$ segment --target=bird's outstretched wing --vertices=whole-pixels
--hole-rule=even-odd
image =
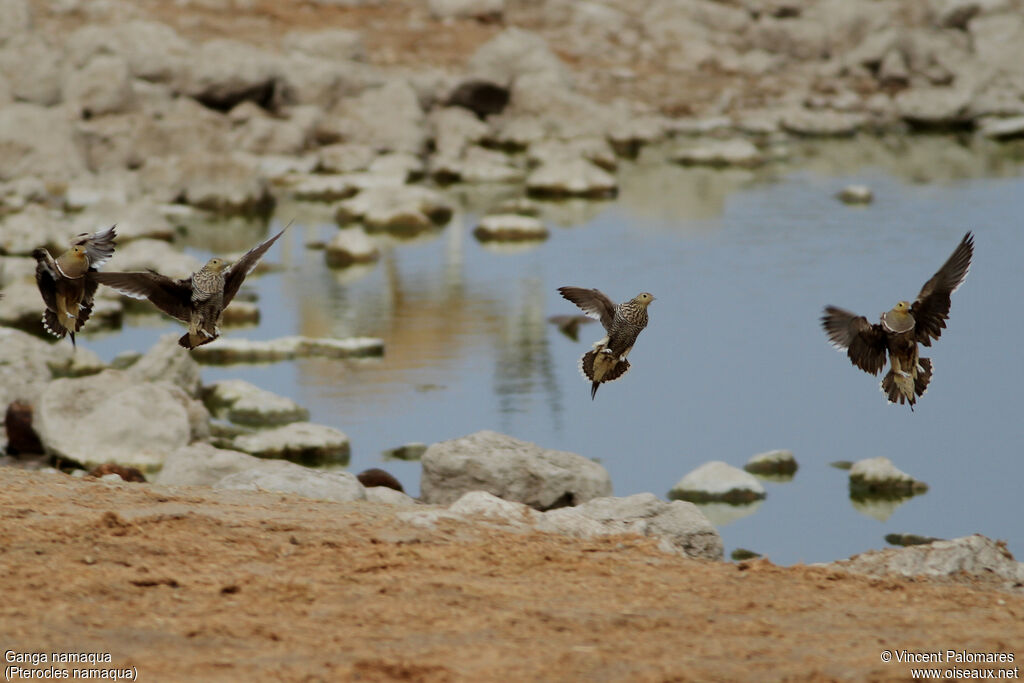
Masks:
[[[223,297],[223,304],[225,308],[233,299],[247,275],[255,268],[261,258],[274,242],[288,229],[288,225],[281,231],[250,250],[229,267],[225,274],[225,281]]]
[[[566,299],[575,304],[588,315],[599,320],[608,332],[614,319],[615,305],[608,297],[598,290],[567,286],[558,288],[559,293]]]
[[[950,296],[963,282],[968,274],[973,254],[973,235],[968,232],[949,258],[932,278],[925,283],[910,310],[915,322],[917,342],[929,347],[933,339],[938,339],[946,325],[951,303]]]
[[[185,323],[189,322],[192,308],[191,304],[192,288],[189,279],[174,280],[153,271],[147,272],[129,272],[95,273],[90,275],[92,279],[113,289],[126,296],[137,299],[147,299],[163,312]]]
[[[92,234],[82,233],[72,239],[71,246],[84,246],[89,263],[91,269],[99,270],[114,254],[116,236],[116,224],[109,228]]]
[[[821,319],[821,323],[832,344],[840,349],[845,349],[850,360],[857,367],[871,374],[878,374],[884,367],[886,362],[887,340],[884,330],[877,324],[871,325],[866,318],[836,307],[827,306]]]

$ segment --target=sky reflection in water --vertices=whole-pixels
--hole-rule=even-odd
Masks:
[[[1019,165],[986,149],[968,149],[949,139],[922,139],[912,143],[869,140],[802,149],[801,162],[760,173],[687,169],[642,163],[621,172],[622,194],[616,202],[545,205],[552,238],[533,249],[504,254],[481,246],[471,235],[475,217],[495,197],[467,189],[468,208],[432,238],[387,247],[380,262],[357,273],[327,270],[321,253],[303,247],[336,231],[325,208],[281,206],[275,225],[299,213],[294,229],[268,257],[286,268],[246,283],[258,292],[263,317],[259,327],[227,330],[232,337],[269,338],[291,334],[384,337],[384,359],[352,363],[315,359],[261,366],[205,367],[204,382],[238,377],[294,399],[311,410],[311,420],[340,428],[353,440],[352,472],[383,465],[416,494],[420,463],[382,462],[381,451],[410,441],[435,442],[487,428],[600,460],[611,473],[616,496],[651,491],[662,497],[681,476],[710,459],[741,466],[755,453],[775,448],[793,449],[801,468],[790,483],[766,483],[768,500],[720,527],[728,551],[740,546],[764,553],[779,563],[825,561],[884,546],[883,535],[894,532],[951,537],[977,532],[1008,540],[1012,552],[1024,553],[1019,481],[1024,477],[1017,393],[1024,377],[1016,346],[1024,331],[1021,314],[1024,190]],[[949,327],[928,353],[935,365],[935,379],[915,411],[886,404],[876,379],[856,369],[829,345],[817,322],[825,303],[849,308],[874,320],[899,299],[912,299],[969,229],[976,233],[975,261],[965,285],[954,295]],[[597,323],[581,327],[579,343],[571,341],[545,321],[549,315],[576,312],[555,290],[561,284],[600,288],[618,302],[646,289],[657,297],[625,378],[601,388],[594,402],[577,369],[577,358],[602,334]],[[867,507],[848,498],[846,474],[828,463],[882,455],[931,487],[925,496]],[[89,346],[108,359],[125,348],[145,349],[176,325],[148,316],[144,325],[90,338]],[[196,255],[247,248],[267,232],[246,226],[191,238]],[[833,194],[854,181],[872,186],[877,199],[868,207],[844,207]]]

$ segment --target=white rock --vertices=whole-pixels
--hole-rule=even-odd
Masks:
[[[595,497],[611,494],[611,482],[607,471],[599,464],[573,453],[543,449],[537,445],[494,432],[485,430],[468,436],[431,445],[422,456],[421,498],[427,503],[449,504],[468,491],[483,490],[507,500],[521,502],[538,509],[577,504]]]
[[[279,72],[273,55],[248,43],[231,39],[217,38],[203,43],[191,51],[178,79],[177,88],[182,92],[209,106],[224,110],[229,109],[239,102],[247,99],[258,101],[269,96],[273,91],[274,81]]]
[[[52,107],[61,101],[61,81],[60,50],[39,32],[29,32],[16,35],[0,44],[0,72],[6,76],[11,95],[17,100],[45,107]]]
[[[16,102],[0,108],[0,148],[6,151],[0,155],[0,181],[34,175],[47,180],[65,181],[83,174],[87,168],[75,142],[74,133],[65,113],[57,108],[48,108],[25,102]]]
[[[849,477],[851,491],[861,491],[867,495],[905,494],[909,495],[926,491],[928,487],[896,467],[891,460],[883,456],[879,456],[858,461],[850,468]]]
[[[861,114],[849,113],[824,110],[794,109],[783,114],[781,118],[781,125],[784,130],[792,134],[809,137],[848,137],[856,134],[866,124],[866,117]]]
[[[6,327],[0,327],[0,405],[6,406],[15,400],[21,400],[32,404],[36,403],[40,394],[52,377],[54,370],[71,366],[74,353],[69,343],[51,344],[24,332]],[[7,304],[7,295],[4,300],[0,300],[0,308]],[[38,298],[38,290],[34,294]]]
[[[398,79],[390,79],[382,86],[367,90],[358,96],[342,100],[324,119],[319,130],[321,136],[338,138],[343,142],[355,142],[368,145],[380,151],[394,151],[418,154],[423,151],[426,141],[425,118],[416,93],[408,82]]]
[[[576,196],[593,198],[614,197],[618,191],[618,183],[613,175],[582,159],[564,161],[556,161],[540,166],[529,175],[526,182],[528,191],[532,194],[551,197]]]
[[[235,337],[229,338],[221,337],[192,351],[193,357],[201,363],[213,364],[256,363],[272,362],[306,356],[320,356],[342,358],[351,358],[379,356],[383,354],[383,341],[376,338],[349,338],[345,339],[325,338],[321,339],[294,336],[268,340],[255,341]]]
[[[297,199],[308,201],[325,201],[329,202],[349,198],[358,193],[359,189],[352,175],[336,174],[294,174],[286,179],[291,194]]]
[[[855,573],[876,576],[898,575],[905,576],[953,577],[963,574],[979,577],[997,576],[1018,587],[1024,580],[1024,563],[1017,562],[1002,543],[993,541],[982,535],[975,535],[903,548],[865,552],[850,559],[831,563],[825,566]]]
[[[434,145],[437,156],[449,158],[459,158],[468,146],[478,143],[486,137],[489,127],[466,108],[455,106],[437,108],[431,111],[427,118],[429,126],[433,133]]]
[[[357,220],[361,221],[368,229],[399,233],[414,234],[447,223],[453,212],[453,205],[439,193],[428,188],[417,186],[408,186],[397,188],[372,188],[364,190],[354,197],[339,203],[335,219],[341,226]]]
[[[747,502],[765,497],[765,490],[762,484],[751,474],[721,461],[711,461],[700,466],[686,475],[675,484],[669,492],[669,497],[693,501]]]
[[[388,487],[382,486],[365,487],[366,497],[367,502],[381,503],[395,505],[406,505],[410,506],[417,505],[418,501],[404,493]]]
[[[348,437],[341,431],[328,426],[304,422],[294,422],[280,427],[239,436],[234,439],[233,446],[239,450],[264,458],[280,458],[307,464],[347,463],[350,456],[350,443]]]
[[[366,59],[366,49],[361,32],[345,29],[334,28],[315,31],[305,31],[293,30],[284,35],[282,46],[286,51],[291,51],[332,60],[352,60],[361,61]]]
[[[319,161],[318,169],[322,172],[343,174],[366,170],[378,155],[375,149],[368,145],[357,143],[336,143],[320,147],[318,151]]]
[[[268,463],[263,466],[227,475],[213,486],[214,489],[227,490],[262,491],[299,495],[310,499],[343,502],[366,500],[366,492],[355,476],[347,472],[328,472],[311,469],[290,463]]]
[[[749,168],[758,166],[764,163],[764,158],[755,145],[748,140],[740,138],[735,138],[728,140],[708,140],[682,148],[676,150],[672,155],[672,161],[686,165],[701,165],[718,167],[733,166]]]
[[[792,474],[797,470],[798,466],[792,451],[779,449],[756,454],[743,466],[746,471],[756,474]]]
[[[90,377],[55,380],[45,388],[36,407],[35,427],[48,452],[77,461],[89,469],[106,462],[135,467],[146,473],[159,469],[167,455],[190,442],[192,430],[187,396],[173,385],[165,383],[144,383],[124,371],[108,370]]]
[[[874,198],[873,192],[870,187],[863,185],[849,185],[841,190],[836,196],[842,202],[848,204],[868,204],[872,202]]]
[[[239,424],[260,427],[279,425],[308,420],[310,412],[289,398],[275,394],[243,380],[232,379],[215,382],[204,389],[204,399],[207,405],[215,415],[226,417],[229,421]]]
[[[198,395],[201,381],[199,364],[191,357],[188,350],[180,346],[177,342],[180,335],[176,334],[162,335],[159,341],[131,366],[129,373],[142,381],[165,381],[176,385],[193,397]]]
[[[1024,116],[1015,116],[1006,118],[994,118],[986,120],[981,127],[980,131],[982,135],[986,137],[1000,140],[1004,140],[1024,137]]]
[[[156,484],[182,486],[212,486],[228,475],[256,468],[269,462],[238,451],[217,448],[207,443],[198,442],[177,449],[167,455],[162,468],[153,480]]]
[[[468,70],[474,76],[508,86],[516,79],[526,75],[540,73],[550,76],[564,85],[570,84],[570,77],[568,71],[556,55],[552,52],[544,38],[535,33],[511,26],[500,33],[479,48],[469,61]]]
[[[649,492],[622,498],[597,498],[572,508],[562,508],[544,513],[537,529],[584,537],[629,533],[659,538],[662,549],[696,558],[719,560],[723,557],[723,542],[718,532],[694,504],[683,501],[664,502]],[[597,523],[596,528],[588,522]]]
[[[549,229],[537,218],[515,214],[494,214],[483,217],[474,231],[474,236],[481,241],[532,241],[545,240],[549,235]]]
[[[64,78],[63,89],[64,99],[72,104],[83,118],[122,112],[131,107],[134,101],[134,92],[132,86],[132,76],[127,63],[120,56],[104,55],[97,55],[81,68],[67,73]]]
[[[894,105],[899,116],[913,125],[936,128],[961,126],[965,123],[967,113],[972,97],[972,91],[966,87],[917,87],[899,93],[894,99]]]
[[[123,244],[118,244],[114,256],[105,266],[105,270],[114,271],[135,271],[152,269],[172,278],[186,278],[203,266],[195,257],[185,253],[162,240],[140,239]]]
[[[186,203],[205,210],[225,214],[261,213],[274,205],[266,179],[259,175],[259,160],[253,157],[239,153],[229,155],[206,154],[201,156],[191,155],[182,161],[182,168],[185,174],[183,197]]]
[[[449,182],[460,181],[468,183],[520,183],[526,176],[526,172],[512,162],[509,156],[498,151],[482,148],[474,145],[464,149],[459,157],[448,157],[437,155],[431,159],[430,168],[432,177],[440,182]]]
[[[514,525],[534,525],[542,514],[522,503],[504,500],[485,491],[470,491],[460,497],[448,507],[449,512],[465,517],[476,517],[493,518],[507,522]]]
[[[361,229],[355,228],[341,230],[325,245],[325,257],[328,267],[337,268],[342,268],[357,264],[373,263],[380,258],[380,251],[375,242]]]
[[[539,165],[583,159],[609,171],[614,171],[618,164],[616,154],[607,140],[597,137],[580,137],[569,140],[546,140],[530,145],[528,152],[528,159],[532,165]]]

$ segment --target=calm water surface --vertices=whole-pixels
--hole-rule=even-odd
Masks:
[[[884,546],[883,535],[897,531],[950,538],[975,532],[1008,540],[1011,551],[1024,556],[1021,492],[1024,435],[1018,398],[1024,370],[1017,346],[1023,335],[1024,176],[1018,163],[947,140],[925,139],[910,144],[867,141],[802,150],[799,161],[761,173],[683,169],[641,162],[621,172],[622,192],[617,202],[544,205],[552,238],[535,248],[501,253],[482,246],[470,235],[480,210],[503,191],[476,192],[448,226],[429,239],[386,244],[381,262],[356,272],[327,270],[322,253],[303,246],[337,231],[326,210],[300,205],[281,207],[273,227],[297,214],[295,227],[269,257],[285,268],[249,282],[259,295],[262,323],[226,334],[261,339],[293,334],[382,336],[387,345],[384,359],[351,363],[316,359],[257,366],[204,367],[204,382],[239,377],[307,405],[313,421],[341,428],[353,440],[352,471],[383,465],[417,494],[420,464],[382,460],[381,451],[411,441],[436,442],[487,428],[599,460],[610,471],[616,496],[648,491],[663,496],[680,477],[710,459],[741,466],[755,453],[780,447],[793,450],[801,467],[790,483],[766,483],[767,500],[749,509],[713,510],[728,551],[740,546],[762,552],[778,563],[825,561]],[[969,229],[976,233],[975,261],[965,285],[954,296],[949,327],[928,354],[935,364],[934,381],[915,411],[887,404],[875,378],[856,369],[828,344],[817,322],[824,304],[838,304],[874,319],[900,299],[912,299]],[[623,380],[603,386],[593,402],[577,368],[578,357],[602,334],[597,323],[583,327],[575,343],[545,321],[548,315],[577,312],[555,292],[561,284],[600,288],[618,302],[645,290],[655,294],[649,325],[631,354],[632,370]],[[883,455],[931,487],[927,494],[899,503],[866,506],[849,500],[846,474],[828,463]],[[107,360],[124,349],[144,350],[177,325],[148,316],[86,343]],[[190,248],[198,257],[246,248],[267,233],[261,225],[190,235]],[[832,195],[848,183],[871,185],[877,200],[868,207],[844,207]]]

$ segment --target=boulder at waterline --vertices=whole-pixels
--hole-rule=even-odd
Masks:
[[[764,486],[751,474],[721,461],[711,461],[697,468],[686,475],[675,484],[669,492],[669,498],[699,502],[723,502],[733,504],[742,504],[765,498]]]

